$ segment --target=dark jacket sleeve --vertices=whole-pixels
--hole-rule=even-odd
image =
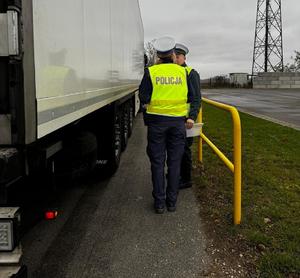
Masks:
[[[148,68],[146,68],[144,72],[144,74],[143,78],[139,87],[139,98],[142,105],[150,103],[151,97],[152,95],[153,87],[150,76]]]
[[[197,118],[201,104],[201,94],[200,81],[200,77],[197,71],[193,70],[189,73],[188,79],[189,93],[188,98],[188,102],[190,102],[190,109],[188,118],[192,119],[195,121]],[[190,91],[191,89],[191,93]]]

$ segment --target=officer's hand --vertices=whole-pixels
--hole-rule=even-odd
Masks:
[[[193,126],[194,122],[195,121],[191,119],[187,119],[186,122],[186,127],[187,129],[191,129]]]

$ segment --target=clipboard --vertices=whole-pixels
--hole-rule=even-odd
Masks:
[[[186,137],[195,137],[200,136],[200,133],[203,126],[203,123],[194,123],[193,127],[190,129],[186,129]]]

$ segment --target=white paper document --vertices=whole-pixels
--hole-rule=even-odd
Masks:
[[[186,137],[193,137],[200,136],[201,128],[202,130],[203,123],[194,123],[193,128],[189,129],[186,129]]]

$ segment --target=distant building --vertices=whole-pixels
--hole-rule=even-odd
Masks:
[[[230,80],[230,84],[239,87],[243,87],[247,85],[248,85],[249,80],[249,76],[251,76],[247,73],[230,73],[229,76]]]

